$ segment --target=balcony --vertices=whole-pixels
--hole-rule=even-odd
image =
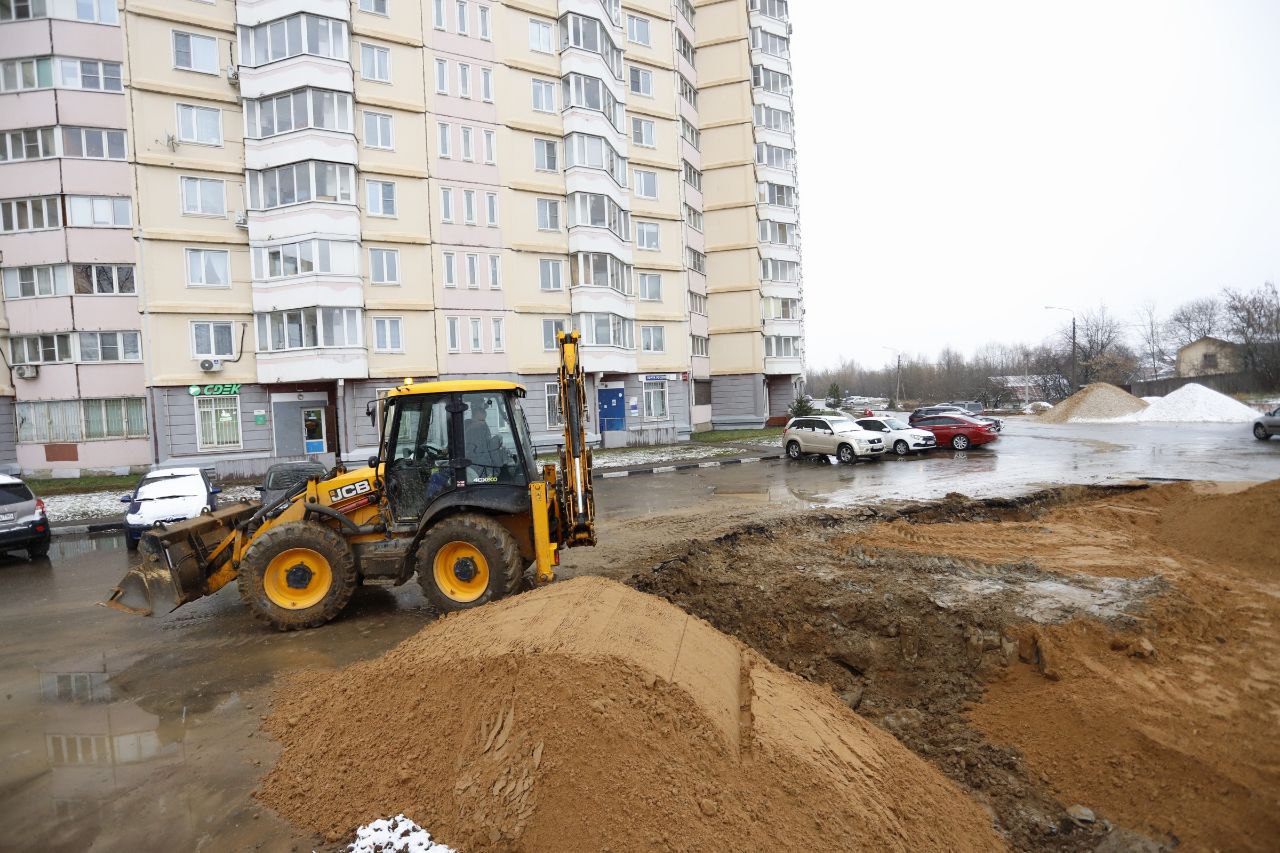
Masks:
[[[252,243],[267,243],[291,237],[307,235],[322,235],[331,239],[360,240],[360,212],[355,204],[326,201],[310,201],[261,210],[248,210],[248,236]]]
[[[314,347],[272,352],[259,352],[256,356],[257,382],[262,383],[299,382],[367,378],[368,368],[366,352],[363,347]]]
[[[348,61],[307,54],[302,54],[259,66],[238,66],[240,93],[243,98],[251,99],[307,87],[349,92],[354,91],[354,81],[352,67]]]
[[[303,12],[340,20],[350,20],[350,7],[347,0],[237,0],[235,6],[238,24],[244,26],[253,26]]]
[[[260,170],[297,162],[313,160],[356,164],[358,160],[356,137],[350,132],[313,128],[304,128],[260,139],[244,138],[245,164],[247,169]]]

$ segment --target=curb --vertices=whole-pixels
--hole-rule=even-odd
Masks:
[[[671,465],[660,465],[646,468],[619,470],[600,469],[598,475],[603,479],[618,478],[630,476],[647,475],[687,470],[693,469],[718,467],[737,464],[748,464],[782,459],[784,454],[780,453],[748,457],[739,457],[730,459],[683,463]]]
[[[120,531],[124,529],[124,522],[109,522],[105,523],[83,524],[50,525],[50,533],[51,537],[88,534],[106,532]]]

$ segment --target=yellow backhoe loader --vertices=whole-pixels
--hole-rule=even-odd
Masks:
[[[526,395],[521,385],[500,381],[472,380],[406,383],[369,404],[368,415],[380,428],[379,450],[366,467],[346,471],[340,464],[324,476],[311,478],[269,504],[236,503],[188,521],[158,527],[142,537],[143,564],[129,571],[103,604],[132,614],[152,615],[159,600],[171,599],[173,608],[215,592],[234,579],[241,598],[256,616],[282,631],[319,626],[339,615],[360,583],[371,580],[400,585],[416,574],[427,598],[440,611],[457,611],[517,593],[530,566],[534,584],[551,583],[561,548],[595,544],[591,454],[585,443],[586,392],[577,332],[559,333],[559,406],[564,432],[559,464],[537,465],[526,419],[517,401]]]

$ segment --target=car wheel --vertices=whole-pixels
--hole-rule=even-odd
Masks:
[[[841,463],[850,464],[856,464],[856,458],[852,447],[847,444],[840,444],[837,450],[837,457]]]
[[[966,450],[970,444],[970,439],[965,434],[957,434],[951,439],[951,444],[954,449],[960,451]]]
[[[901,456],[909,455],[910,449],[908,443],[904,440],[897,440],[893,446],[893,450],[896,455]]]
[[[799,442],[793,440],[789,442],[786,447],[786,452],[789,458],[793,460],[800,460],[802,453]]]
[[[1253,426],[1253,433],[1256,439],[1265,441],[1269,439],[1269,434],[1264,426],[1260,423]]]
[[[30,560],[36,560],[46,558],[50,549],[50,544],[47,540],[43,542],[32,546],[27,549]]]

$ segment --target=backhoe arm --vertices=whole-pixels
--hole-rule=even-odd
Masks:
[[[580,333],[575,331],[557,333],[560,354],[559,378],[559,407],[564,429],[564,439],[560,462],[562,547],[571,547],[596,544],[594,521],[594,504],[591,476],[591,453],[586,444],[586,381],[580,357]]]

